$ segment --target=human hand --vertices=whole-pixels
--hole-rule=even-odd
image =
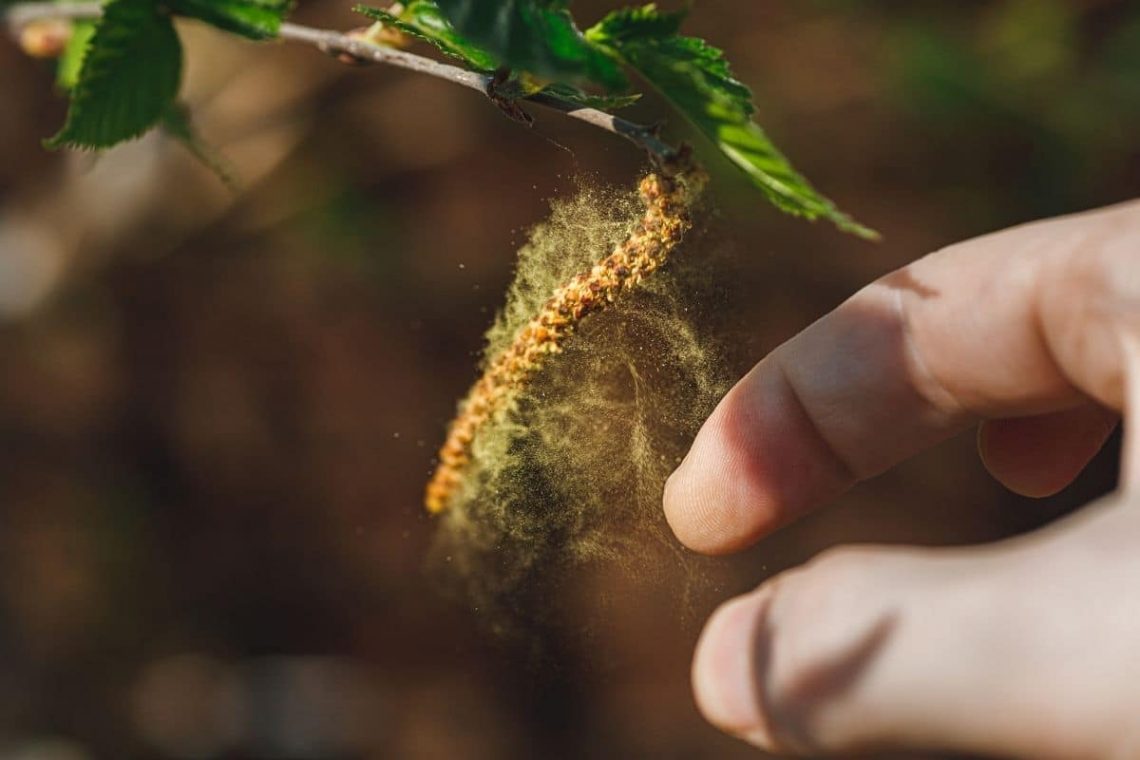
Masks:
[[[699,552],[718,554],[738,550],[866,479],[980,421],[979,448],[987,469],[1011,490],[1040,497],[1065,488],[1101,447],[1124,411],[1135,420],[1140,406],[1140,201],[1090,213],[1028,225],[952,246],[911,264],[869,286],[760,362],[719,404],[665,490],[665,513],[679,540]],[[692,674],[698,705],[713,724],[767,750],[795,754],[834,754],[879,747],[939,749],[1041,758],[1140,758],[1140,443],[1133,431],[1125,442],[1120,491],[1069,518],[1030,535],[984,547],[957,549],[863,547],[836,549],[722,606],[709,620],[697,648]]]

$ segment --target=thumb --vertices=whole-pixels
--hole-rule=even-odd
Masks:
[[[1066,758],[1098,756],[1078,732],[1050,736],[1050,724],[1041,718],[1058,708],[1058,685],[1048,682],[1051,654],[1025,641],[1035,629],[1047,629],[1017,604],[1009,551],[851,548],[830,551],[803,568],[789,572],[720,608],[707,624],[696,651],[693,678],[698,705],[712,724],[768,751],[796,755],[844,754],[878,748],[922,748],[1003,755]]]

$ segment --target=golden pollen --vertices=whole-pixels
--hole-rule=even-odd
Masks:
[[[465,471],[471,460],[471,446],[480,429],[496,415],[504,411],[542,367],[547,357],[559,354],[581,320],[608,307],[625,293],[633,290],[664,264],[692,225],[691,208],[706,182],[704,172],[683,155],[672,173],[652,172],[639,182],[639,197],[646,211],[629,236],[604,259],[556,289],[538,314],[516,332],[510,344],[488,361],[483,372],[462,403],[438,455],[438,465],[426,489],[425,506],[430,513],[445,512],[462,485]]]

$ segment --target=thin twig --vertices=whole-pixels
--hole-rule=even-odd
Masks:
[[[12,30],[17,32],[23,27],[35,21],[51,19],[88,19],[100,17],[102,10],[101,4],[97,2],[29,2],[13,4],[0,11],[0,17]]]
[[[358,60],[393,66],[439,78],[487,94],[492,83],[492,76],[467,70],[408,52],[375,44],[347,34],[290,23],[282,23],[278,35],[281,39],[308,44],[332,55],[345,55]],[[676,156],[677,150],[658,138],[655,128],[635,123],[598,109],[586,108],[548,93],[538,93],[522,99],[550,109],[561,112],[572,118],[626,138],[658,160],[669,161]],[[16,32],[31,22],[52,19],[91,19],[101,16],[102,6],[97,2],[28,2],[12,4],[0,12],[0,19]]]

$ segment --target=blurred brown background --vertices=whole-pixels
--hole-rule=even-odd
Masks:
[[[702,620],[717,602],[838,542],[881,541],[933,544],[983,541],[1031,528],[1110,488],[1115,476],[1110,449],[1071,490],[1042,503],[1015,498],[987,479],[964,436],[851,493],[834,507],[733,560],[715,562],[693,600],[682,602],[668,582],[600,573],[551,599],[565,624],[545,634],[537,661],[524,643],[490,638],[471,609],[441,597],[421,568],[434,525],[420,510],[421,489],[456,399],[472,380],[475,354],[509,276],[515,244],[580,171],[628,185],[640,158],[621,140],[542,112],[531,132],[507,120],[476,94],[401,71],[346,67],[304,46],[246,43],[185,23],[189,65],[185,91],[204,134],[233,161],[246,186],[231,193],[175,143],[156,135],[98,157],[46,153],[39,144],[63,119],[51,71],[0,40],[0,757],[24,760],[154,757],[246,758],[751,757],[754,753],[702,724],[688,695],[688,660]],[[735,246],[722,313],[742,336],[739,371],[874,277],[949,242],[1018,222],[1128,199],[1140,188],[1140,9],[1125,0],[873,1],[703,0],[687,28],[726,48],[741,78],[756,88],[762,122],[806,174],[847,209],[885,234],[878,246],[780,216],[711,154],[722,221]],[[335,28],[359,26],[346,0],[302,2],[297,20]],[[579,0],[579,18],[590,21],[613,4]],[[664,111],[650,97],[631,114],[651,121]]]

